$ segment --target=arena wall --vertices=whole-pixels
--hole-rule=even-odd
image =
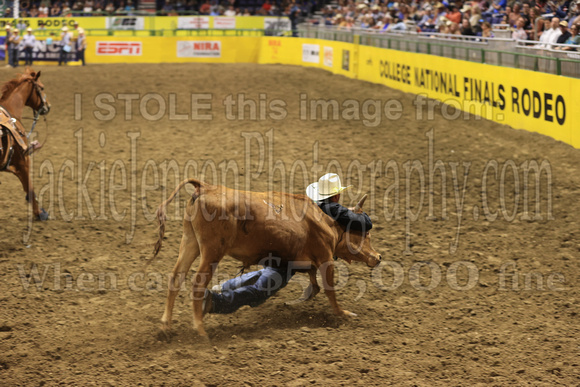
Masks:
[[[566,77],[524,70],[481,64],[435,56],[405,52],[341,42],[311,39],[276,37],[151,37],[145,38],[89,37],[89,48],[86,55],[89,63],[140,63],[181,62],[285,64],[319,68],[352,78],[376,83],[444,102],[448,105],[518,129],[522,129],[542,133],[580,149],[580,134],[574,129],[580,127],[580,111],[572,90],[580,88],[580,80]],[[448,109],[448,115],[461,114],[453,109]]]

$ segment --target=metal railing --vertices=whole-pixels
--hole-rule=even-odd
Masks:
[[[357,35],[359,44],[410,52],[434,55],[480,63],[537,71],[577,78],[580,78],[580,55],[576,52],[556,50],[550,48],[539,49],[529,46],[530,42],[501,38],[487,38],[468,36],[431,33],[399,32],[381,32],[377,30],[370,30],[353,28],[349,30],[325,27],[316,27],[304,25],[298,25],[298,36],[303,37],[354,43]]]

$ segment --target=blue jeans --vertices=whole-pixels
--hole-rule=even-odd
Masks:
[[[24,49],[25,53],[25,65],[32,65],[33,63],[33,48],[31,47],[27,47]]]
[[[12,67],[17,67],[19,64],[19,49],[17,48],[13,49],[12,50],[10,59],[11,58],[12,60]]]
[[[222,292],[218,293],[212,292],[212,311],[209,313],[224,314],[228,314],[234,312],[243,306],[248,305],[252,307],[259,306],[272,296],[279,290],[285,287],[295,273],[286,266],[282,265],[282,267],[265,267],[260,270],[244,274],[229,280],[222,284]]]
[[[59,65],[60,65],[64,62],[65,66],[68,62],[68,53],[63,49],[65,48],[61,47],[60,52],[59,61]]]
[[[84,67],[85,63],[85,50],[83,49],[77,51],[77,61],[81,61],[81,62]]]

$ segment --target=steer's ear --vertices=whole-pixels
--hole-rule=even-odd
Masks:
[[[366,200],[368,195],[366,193],[357,204],[354,209],[354,212],[362,212],[362,208],[364,204],[365,200]]]

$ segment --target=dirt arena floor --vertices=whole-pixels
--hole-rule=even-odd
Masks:
[[[426,109],[419,120],[412,95],[316,70],[282,66],[181,64],[177,65],[111,65],[63,68],[43,67],[41,78],[52,106],[47,129],[41,121],[37,126],[38,139],[47,143],[34,159],[35,187],[43,207],[50,211],[51,221],[29,224],[24,195],[15,176],[0,175],[0,385],[158,385],[211,386],[393,385],[412,386],[455,385],[579,385],[580,376],[578,199],[580,151],[550,138],[471,117],[448,118],[455,112],[435,107],[431,118]],[[168,276],[177,258],[186,188],[169,209],[168,231],[160,257],[145,269],[157,231],[152,212],[182,178],[194,176],[252,190],[282,189],[300,194],[331,165],[353,188],[340,200],[350,206],[362,193],[371,193],[365,208],[375,223],[371,241],[386,262],[373,271],[361,263],[338,262],[340,277],[337,296],[341,306],[359,315],[355,318],[334,317],[324,293],[311,302],[286,306],[301,295],[306,276],[298,273],[286,288],[258,308],[245,307],[231,315],[209,315],[204,319],[211,343],[204,343],[193,331],[189,280],[175,304],[173,341],[162,340],[159,320],[163,312]],[[352,102],[335,118],[301,116],[301,103],[320,99]],[[241,265],[226,256],[213,282],[236,275]],[[254,118],[248,102],[243,116],[226,108],[239,98],[256,102]],[[432,162],[439,167],[429,187],[429,136],[433,137]],[[539,186],[534,172],[524,173],[535,162],[544,163]],[[379,122],[368,107],[378,101],[383,113]],[[0,69],[2,82],[16,73],[11,69]],[[383,109],[389,100],[394,108],[387,117]]]

